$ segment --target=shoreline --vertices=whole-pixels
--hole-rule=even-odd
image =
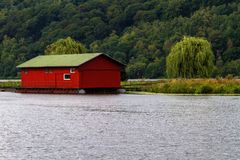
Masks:
[[[182,93],[176,94],[178,93],[172,94],[174,93],[162,93],[146,92],[137,91],[139,92],[135,91],[137,92],[132,91],[134,92],[130,91],[128,91],[125,93],[124,94],[140,95],[155,95],[170,96],[240,96],[240,94],[189,94],[185,93],[187,94]]]
[[[121,94],[136,95],[153,95],[168,96],[239,96],[240,98],[240,94],[195,94],[181,93],[177,94],[179,93],[158,93],[152,92],[136,91],[127,91],[124,93],[119,93]],[[5,92],[14,93],[18,93],[16,92],[18,88],[13,88],[9,87],[11,88],[0,88],[0,92]]]
[[[0,92],[16,92],[17,88],[13,88],[9,87],[11,88],[0,88]]]
[[[128,94],[149,95],[158,95],[181,96],[240,96],[240,79],[163,79],[161,80],[150,80],[144,81],[146,80],[132,81],[130,80],[121,82],[121,89],[126,91],[120,93],[124,94]],[[18,90],[21,90],[21,80],[0,80],[0,92],[18,92]],[[31,90],[40,90],[36,88]],[[52,90],[50,89],[42,89],[45,90]],[[59,89],[62,90],[68,90],[66,89]],[[101,94],[101,91],[97,92]],[[107,93],[104,90],[103,93]],[[69,92],[63,92],[67,94]],[[50,94],[53,92],[49,92]],[[93,92],[88,92],[91,93]]]
[[[128,81],[122,82],[122,88],[126,90],[128,93],[147,94],[153,94],[174,95],[240,95],[240,79],[162,79],[164,80],[154,81],[155,82],[149,81]]]

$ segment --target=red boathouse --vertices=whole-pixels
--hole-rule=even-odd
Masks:
[[[120,88],[121,76],[121,71],[124,65],[117,61],[104,54],[100,53],[88,53],[84,54],[79,54],[57,55],[51,55],[39,56],[28,61],[16,67],[21,69],[21,88],[30,89],[81,89],[106,88],[116,89]]]

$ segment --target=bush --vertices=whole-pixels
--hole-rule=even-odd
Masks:
[[[213,89],[213,93],[219,94],[223,94],[226,93],[226,88],[225,90],[224,86],[218,86]]]
[[[160,91],[163,93],[169,93],[170,87],[170,85],[169,84],[165,84],[161,87]]]
[[[196,93],[199,94],[209,94],[213,92],[213,88],[211,86],[207,85],[204,85],[200,86],[198,89],[197,87]]]
[[[15,88],[20,86],[20,82],[16,82],[12,81],[14,82],[8,81],[4,82],[0,82],[0,87],[3,88]]]
[[[236,87],[234,90],[234,93],[239,94],[240,94],[240,87]]]
[[[192,89],[187,83],[180,82],[178,83],[172,84],[170,87],[170,92],[173,93],[194,93],[193,87]]]
[[[231,80],[235,77],[231,74],[228,74],[226,77],[226,79]]]

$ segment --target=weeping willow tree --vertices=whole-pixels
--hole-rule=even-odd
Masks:
[[[48,55],[65,54],[78,54],[86,52],[87,50],[84,45],[77,41],[76,41],[70,37],[65,38],[67,39],[60,39],[57,41],[53,43],[48,46],[47,47],[45,50],[45,54]]]
[[[201,38],[189,37],[184,37],[182,41],[178,42],[171,50],[170,54],[167,58],[167,73],[169,78],[198,78],[209,77],[211,74],[214,67],[213,61],[214,57],[211,47],[211,44],[206,40]]]

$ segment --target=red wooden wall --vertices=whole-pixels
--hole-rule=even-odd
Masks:
[[[121,77],[120,73],[121,71],[121,67],[119,64],[104,56],[99,56],[101,57],[96,58],[81,66],[80,67],[79,69],[80,73],[80,88],[120,88]]]
[[[62,68],[49,68],[51,72],[46,72],[46,68],[30,68],[21,70],[22,84],[22,88],[84,88],[120,88],[120,83],[121,79],[120,76],[121,66],[117,63],[109,58],[105,56],[100,56],[84,64],[78,68],[76,68],[75,73],[70,73],[70,67]],[[64,74],[71,74],[71,80],[64,80]]]
[[[46,73],[45,70],[45,68],[41,68],[37,69],[27,69],[27,73],[25,73],[25,69],[21,71],[22,87],[25,88],[78,88],[79,84],[79,71],[78,73],[77,69],[75,73],[70,73],[70,68],[53,68],[49,69],[52,71],[50,73]],[[64,80],[64,77],[63,79],[64,74],[71,74],[71,80]]]

